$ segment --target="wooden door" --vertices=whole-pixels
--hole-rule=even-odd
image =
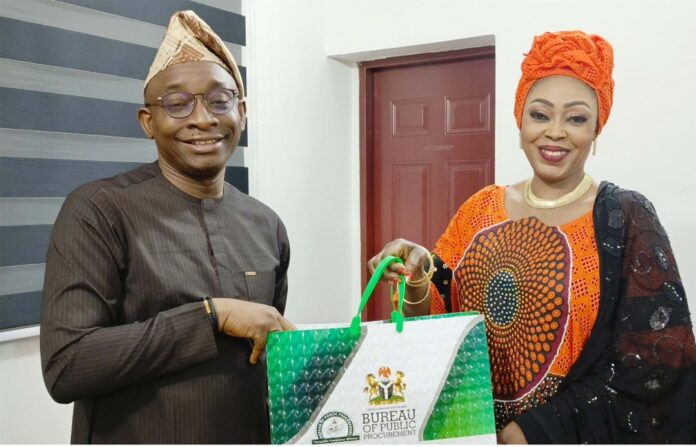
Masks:
[[[365,114],[364,193],[363,197],[365,217],[363,236],[365,261],[379,251],[387,241],[400,237],[416,242],[431,249],[460,205],[476,191],[494,181],[494,51],[490,48],[410,57],[364,64],[365,76],[365,107],[372,110]],[[382,285],[368,310],[367,319],[387,318],[391,310],[387,287]]]

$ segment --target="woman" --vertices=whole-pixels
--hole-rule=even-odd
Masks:
[[[574,31],[538,35],[524,60],[514,108],[522,147],[533,171],[532,178],[507,187],[491,185],[476,193],[462,205],[431,253],[417,244],[400,239],[387,244],[368,264],[371,271],[384,256],[395,255],[406,261],[392,266],[382,279],[397,282],[399,273],[409,275],[405,311],[409,315],[477,310],[486,316],[498,438],[501,443],[666,442],[690,443],[695,441],[696,350],[686,299],[669,241],[651,203],[639,193],[621,189],[608,182],[597,183],[584,172],[585,163],[610,113],[613,93],[613,51],[603,38]]]

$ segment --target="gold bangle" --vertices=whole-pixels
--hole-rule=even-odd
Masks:
[[[407,280],[407,285],[410,287],[419,287],[426,284],[431,281],[431,277],[426,275],[419,279],[411,282]]]
[[[428,285],[425,295],[424,294],[423,298],[418,301],[413,302],[405,299],[405,296],[404,299],[404,303],[406,303],[410,305],[416,305],[421,303],[424,302],[429,295],[430,293],[430,285]]]
[[[432,254],[427,250],[427,255],[430,263],[428,269],[428,271],[424,273],[424,276],[417,280],[413,281],[409,278],[406,282],[407,285],[413,287],[419,287],[430,282],[436,270],[437,270],[434,263],[434,259]]]
[[[419,287],[430,282],[431,278],[426,275],[423,276],[423,277],[417,280],[411,281],[410,279],[406,282],[409,287]]]

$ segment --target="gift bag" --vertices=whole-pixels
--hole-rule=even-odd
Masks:
[[[484,320],[479,313],[460,313],[410,318],[404,318],[402,313],[405,290],[403,275],[398,288],[398,304],[389,321],[361,323],[361,314],[384,271],[391,262],[402,262],[398,258],[388,257],[379,265],[364,292],[357,314],[350,325],[270,333],[267,347],[268,382],[272,442],[276,444],[290,443],[318,444],[341,442],[368,443],[409,443],[435,441],[451,443],[496,443],[490,371]]]

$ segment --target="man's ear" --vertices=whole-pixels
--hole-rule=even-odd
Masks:
[[[141,107],[138,111],[138,120],[140,124],[146,135],[149,139],[153,139],[154,135],[152,127],[153,126],[152,119],[152,115],[150,110],[145,107]]]
[[[246,126],[246,112],[247,112],[245,99],[240,99],[238,105],[238,112],[240,117],[241,125],[241,131],[244,131]]]

